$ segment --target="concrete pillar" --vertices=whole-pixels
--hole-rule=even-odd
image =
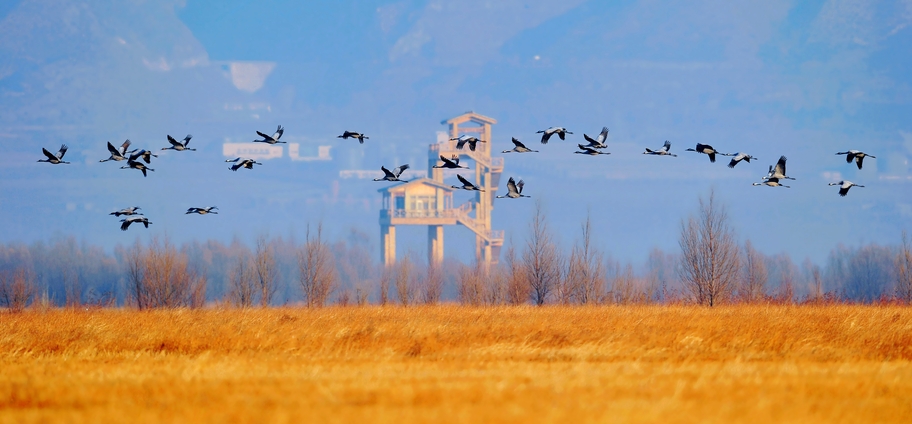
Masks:
[[[396,237],[395,226],[389,225],[381,225],[381,259],[384,265],[393,265],[396,261]]]
[[[443,246],[444,238],[444,229],[442,225],[432,225],[428,227],[428,263],[440,265],[442,263],[444,250]]]

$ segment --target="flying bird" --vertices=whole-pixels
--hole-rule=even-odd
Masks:
[[[197,150],[187,147],[192,136],[189,134],[183,139],[183,143],[177,140],[171,136],[167,134],[167,138],[172,147],[163,148],[160,150],[171,150],[182,151],[186,150],[193,151]]]
[[[284,128],[280,125],[278,125],[276,132],[271,136],[268,135],[259,131],[255,131],[259,136],[264,138],[261,140],[255,140],[252,142],[261,142],[270,144],[283,143],[287,143],[279,140],[282,136],[284,132]]]
[[[719,152],[709,145],[705,144],[697,143],[695,148],[689,148],[685,151],[692,151],[708,155],[711,163],[714,163],[716,159],[716,154],[723,156],[734,156],[731,154],[727,154]]]
[[[598,149],[602,149],[607,148],[606,139],[607,141],[608,133],[609,131],[607,127],[603,127],[599,135],[594,139],[584,133],[583,135],[585,140],[589,142],[589,144],[587,147]]]
[[[849,150],[845,152],[839,152],[835,155],[841,155],[846,154],[846,163],[851,163],[854,158],[858,169],[862,169],[863,163],[863,159],[866,157],[876,158],[875,156],[856,150]]]
[[[671,145],[670,141],[666,140],[662,148],[654,150],[652,149],[646,148],[643,154],[656,155],[666,155],[676,157],[677,155],[669,152]]]
[[[37,162],[47,162],[53,164],[69,164],[70,162],[63,161],[63,157],[68,149],[67,145],[63,144],[60,148],[56,155],[52,153],[45,148],[42,148],[42,150],[47,159],[41,159]]]
[[[562,127],[550,127],[549,129],[537,131],[536,133],[542,133],[541,144],[547,144],[549,140],[552,135],[557,134],[561,140],[565,140],[565,134],[574,134]]]
[[[856,187],[866,187],[863,185],[856,184],[850,181],[845,180],[837,182],[827,184],[830,186],[840,186],[839,195],[845,197],[851,187],[855,186]]]
[[[443,161],[443,165],[435,165],[431,168],[447,168],[452,169],[461,168],[468,169],[468,167],[464,167],[459,165],[459,157],[456,155],[452,155],[452,159],[448,159],[442,155],[440,155],[440,159]]]
[[[604,154],[611,154],[608,152],[603,152],[596,150],[596,149],[586,145],[578,144],[578,148],[582,150],[573,152],[579,154],[593,155],[592,156]]]
[[[506,153],[515,152],[519,153],[532,152],[539,152],[536,150],[532,150],[528,148],[515,137],[511,139],[515,147],[510,150],[505,150],[501,153]]]
[[[781,187],[790,188],[790,186],[783,185],[780,183],[778,178],[767,178],[762,182],[758,183],[756,182],[751,185],[755,186],[759,186],[764,185],[772,187]]]
[[[120,220],[121,223],[122,221],[121,230],[125,232],[132,223],[142,223],[146,228],[153,223],[149,221],[147,217],[139,215],[134,215],[124,219]]]
[[[496,198],[521,198],[523,197],[528,198],[532,196],[523,195],[522,193],[525,181],[521,180],[517,183],[515,182],[514,178],[510,177],[507,183],[508,194],[501,196],[496,196]]]
[[[450,186],[453,188],[462,189],[472,191],[479,191],[484,192],[484,190],[473,184],[463,177],[461,175],[457,174],[458,179],[464,184],[461,186]]]
[[[363,134],[358,132],[348,131],[347,130],[341,135],[337,136],[337,138],[347,139],[350,138],[354,138],[358,139],[360,144],[363,144],[365,139],[369,139],[369,137]]]
[[[136,211],[142,208],[138,207],[130,207],[128,208],[122,209],[118,211],[112,212],[108,215],[113,215],[117,217],[124,215],[130,216],[131,215],[143,215],[140,213]]]
[[[210,214],[218,214],[218,212],[215,212],[218,208],[214,206],[210,207],[202,208],[194,207],[188,208],[188,210],[184,213],[187,214],[191,214],[195,213],[201,215]]]
[[[227,162],[232,162],[236,163],[228,168],[234,172],[241,168],[253,169],[254,165],[261,165],[263,164],[255,161],[255,160],[247,158],[242,158],[238,157],[238,158],[224,161]]]
[[[731,160],[728,165],[729,168],[733,168],[742,160],[750,164],[750,160],[756,159],[756,158],[748,154],[742,152],[738,152]]]
[[[777,162],[775,166],[770,165],[768,173],[763,179],[769,179],[773,178],[778,180],[787,179],[795,180],[795,179],[786,175],[786,166],[787,156],[781,156]]]
[[[152,156],[157,158],[159,156],[154,154],[150,151],[142,149],[138,149],[131,152],[131,154],[128,159],[128,162],[133,162],[133,161],[137,162],[141,158],[146,164],[150,164]]]
[[[142,162],[136,161],[131,158],[127,163],[127,166],[122,166],[121,169],[136,169],[141,170],[145,178],[147,175],[147,171],[156,171],[153,169],[148,167],[144,164]]]
[[[476,151],[477,143],[480,142],[485,143],[486,141],[477,138],[473,136],[465,135],[455,138],[450,138],[451,141],[456,140],[457,142],[457,149],[462,149],[467,142],[471,151]]]
[[[131,143],[129,139],[128,139],[122,144],[120,149],[116,148],[109,142],[107,142],[107,147],[111,155],[108,159],[101,160],[98,162],[113,161],[120,161],[127,160],[127,150]]]
[[[391,171],[384,167],[386,166],[381,166],[381,170],[386,174],[381,178],[376,178],[372,181],[380,181],[403,182],[409,182],[406,180],[402,180],[399,178],[403,172],[409,168],[409,164],[405,164],[395,168]]]

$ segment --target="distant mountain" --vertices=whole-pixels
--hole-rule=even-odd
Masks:
[[[212,65],[204,48],[177,16],[175,11],[183,1],[171,0],[147,2],[111,0],[86,1],[68,0],[23,0],[0,21],[0,123],[14,131],[18,128],[57,129],[79,132],[102,128],[109,133],[140,130],[170,122],[185,122],[190,118],[203,120],[212,119],[214,111],[227,109],[220,105],[243,96],[226,76],[222,66]]]

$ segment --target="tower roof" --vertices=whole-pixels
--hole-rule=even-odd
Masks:
[[[493,118],[489,117],[476,113],[473,111],[468,111],[453,118],[447,120],[441,121],[441,124],[451,125],[454,124],[460,124],[471,121],[481,124],[495,124],[498,122]]]
[[[450,192],[456,190],[450,186],[440,183],[432,179],[428,178],[418,178],[410,181],[406,183],[393,185],[376,190],[381,193],[386,192],[401,191],[405,190],[407,186],[414,185],[429,185]]]

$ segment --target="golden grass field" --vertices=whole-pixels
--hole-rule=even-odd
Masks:
[[[423,307],[361,307],[171,310],[34,310],[16,314],[0,312],[0,422],[392,422],[899,422],[912,423],[912,308],[896,306],[734,306],[711,308],[684,306],[523,307],[477,308],[447,305]]]

